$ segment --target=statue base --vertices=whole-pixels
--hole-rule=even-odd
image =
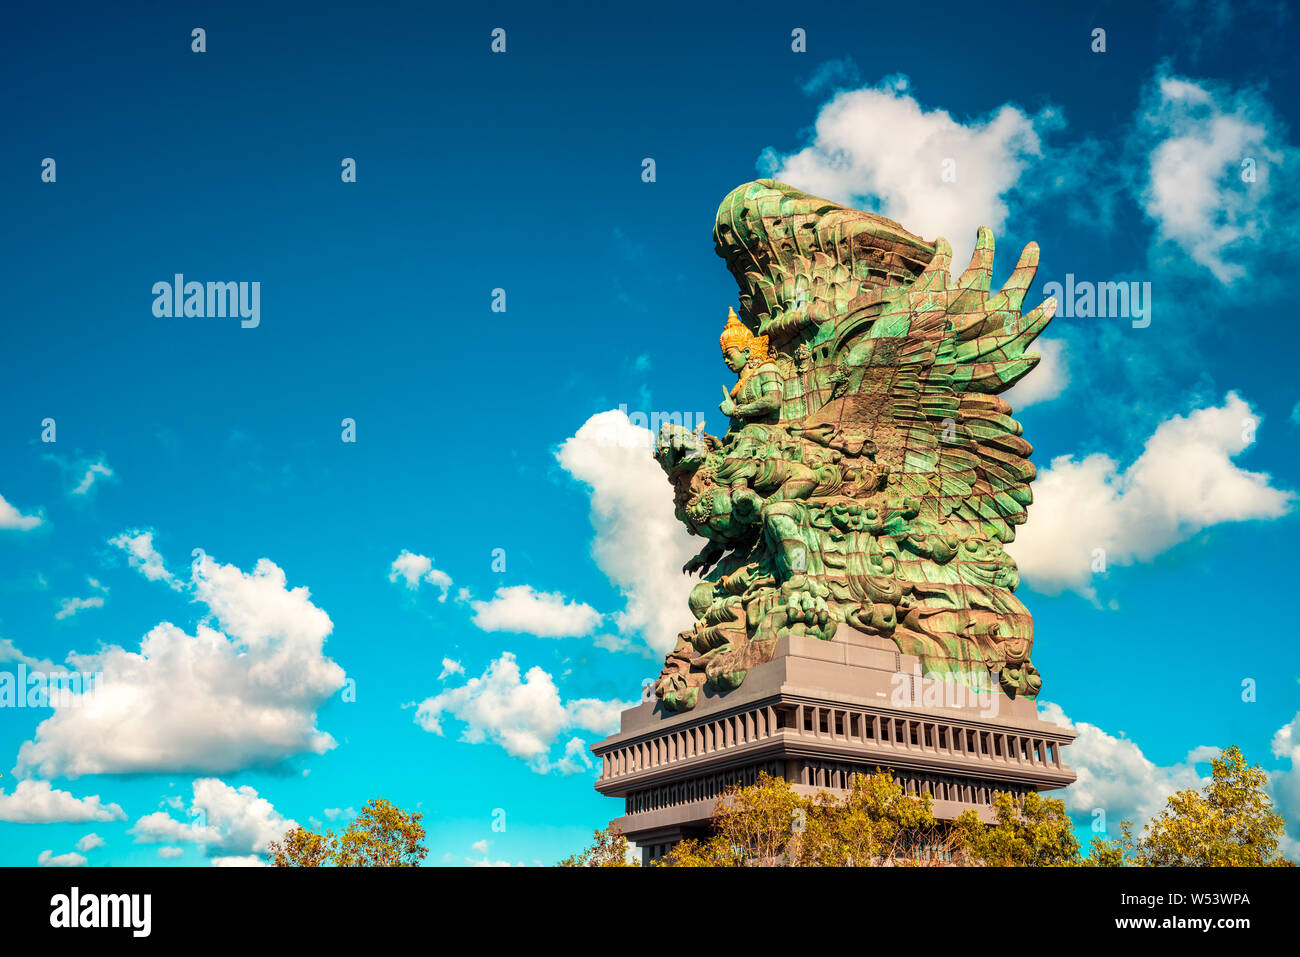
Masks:
[[[741,686],[724,694],[702,689],[695,709],[679,714],[665,711],[657,699],[622,712],[620,731],[591,748],[603,765],[595,787],[603,795],[625,799],[625,813],[611,823],[640,848],[647,865],[685,838],[706,836],[718,797],[732,784],[754,784],[760,771],[787,780],[800,792],[846,793],[853,774],[889,771],[910,794],[931,793],[935,817],[949,821],[968,809],[993,822],[992,799],[1000,793],[1016,795],[1065,787],[1077,777],[1062,761],[1061,750],[1076,734],[1038,717],[1034,700],[1008,698],[996,685],[974,690],[963,684],[923,676],[918,658],[900,653],[893,642],[841,625],[833,641],[791,636],[780,640],[772,660],[749,671]]]

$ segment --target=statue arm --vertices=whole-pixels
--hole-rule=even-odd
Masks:
[[[698,554],[683,566],[683,573],[689,575],[699,571],[704,576],[726,553],[728,548],[710,539],[704,546]]]
[[[760,396],[753,401],[735,405],[733,415],[742,418],[759,417],[779,413],[782,405],[782,394],[781,381],[778,375],[771,373],[757,373]]]

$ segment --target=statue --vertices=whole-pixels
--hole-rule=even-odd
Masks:
[[[655,456],[673,485],[676,517],[706,543],[682,571],[703,576],[688,596],[696,622],[667,657],[655,691],[669,711],[694,708],[702,685],[722,693],[741,684],[748,669],[771,659],[778,639],[792,634],[833,641],[841,623],[893,641],[902,652],[919,657],[926,672],[965,681],[993,676],[1006,695],[1036,696],[1042,681],[1030,661],[1033,618],[1014,594],[1019,572],[1006,550],[1032,501],[1030,449],[1001,394],[1034,368],[1040,357],[1025,351],[1056,312],[1052,298],[1022,317],[1020,308],[1037,268],[1038,248],[1030,243],[1003,289],[990,296],[994,237],[982,227],[970,265],[955,282],[950,275],[951,247],[941,238],[929,245],[891,220],[819,199],[777,181],[759,180],[733,189],[719,208],[714,231],[716,247],[740,285],[739,314],[731,308],[720,338],[723,362],[738,377],[719,407],[731,422],[722,438],[665,424],[656,440]]]

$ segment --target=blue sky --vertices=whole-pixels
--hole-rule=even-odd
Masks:
[[[1097,4],[1071,14],[1022,5],[1001,14],[942,4],[916,19],[904,8],[598,8],[583,3],[438,16],[427,6],[180,4],[85,10],[56,4],[16,11],[0,42],[5,91],[0,181],[4,341],[0,369],[0,671],[51,663],[104,671],[118,692],[92,710],[0,707],[0,862],[193,865],[250,862],[287,820],[338,827],[375,795],[424,812],[432,863],[553,863],[620,811],[595,793],[583,753],[650,676],[684,613],[683,536],[663,510],[669,494],[624,413],[699,413],[719,431],[717,333],[737,293],[709,235],[716,205],[731,187],[764,174],[886,215],[968,251],[981,223],[998,235],[997,282],[1030,239],[1043,248],[1034,302],[1049,282],[1136,282],[1151,304],[1147,316],[1058,316],[1043,339],[1044,363],[1010,396],[1041,471],[1029,524],[1014,548],[1037,629],[1044,710],[1081,731],[1067,758],[1081,773],[1067,800],[1079,823],[1141,816],[1207,772],[1203,748],[1237,744],[1272,773],[1275,793],[1300,839],[1300,689],[1288,596],[1299,472],[1293,325],[1283,280],[1296,270],[1296,78],[1294,17],[1279,5]],[[260,282],[260,322],[155,317],[153,287],[178,273],[195,282]]]

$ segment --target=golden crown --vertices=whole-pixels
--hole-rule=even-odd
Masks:
[[[748,350],[750,362],[761,361],[767,357],[768,336],[755,336],[739,319],[734,309],[729,307],[728,318],[720,337],[720,346],[724,355],[729,349],[734,348],[744,351]]]

